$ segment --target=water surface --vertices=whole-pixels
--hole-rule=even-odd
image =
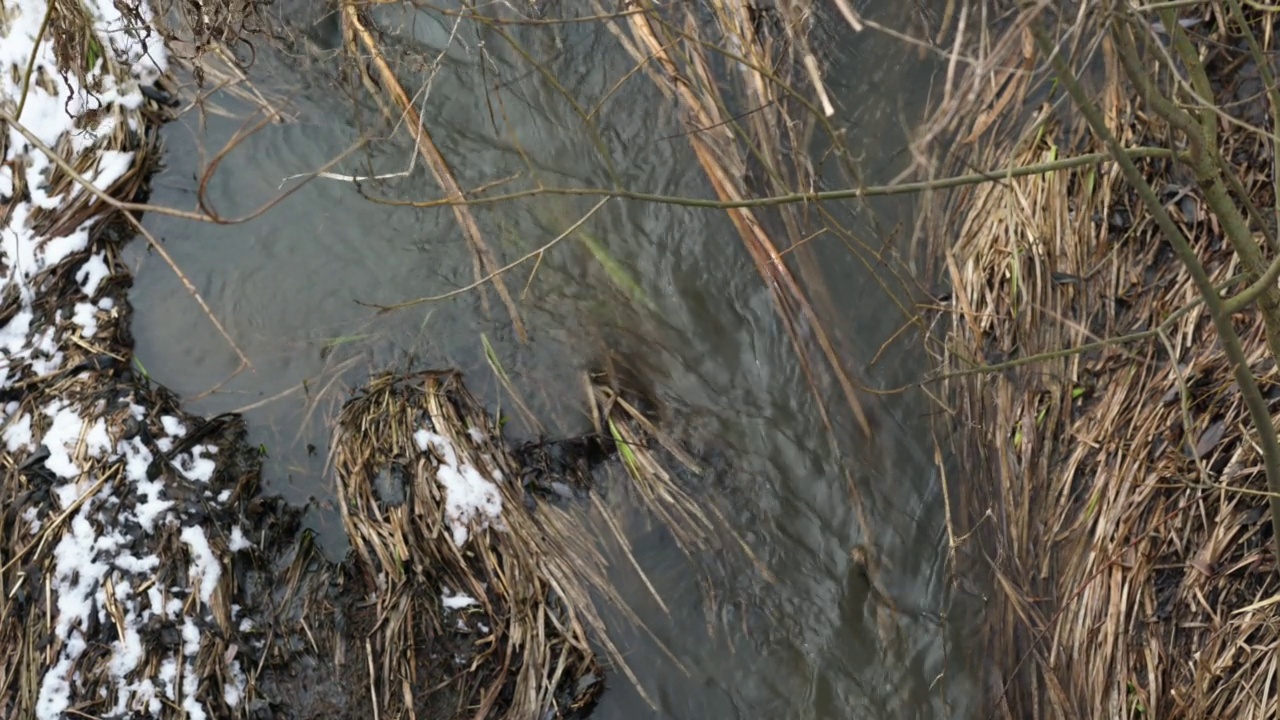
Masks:
[[[451,292],[474,282],[473,257],[450,210],[386,206],[369,198],[430,199],[439,191],[402,134],[370,142],[332,170],[353,176],[409,171],[401,178],[372,182],[312,181],[262,216],[241,224],[212,226],[151,214],[147,222],[253,364],[246,372],[171,270],[141,243],[134,246],[137,353],[149,372],[205,413],[244,411],[253,441],[267,452],[266,489],[314,506],[309,521],[333,554],[342,553],[341,523],[324,505],[334,495],[324,472],[328,419],[374,367],[456,366],[494,410],[512,411],[486,359],[484,339],[552,435],[586,431],[579,374],[613,354],[659,399],[669,431],[706,457],[720,458],[698,490],[725,513],[775,579],[769,581],[743,558],[718,559],[711,619],[696,574],[668,536],[612,494],[638,558],[674,615],[666,618],[640,581],[619,561],[615,582],[651,632],[620,631],[621,644],[657,709],[615,674],[596,718],[961,718],[974,716],[978,670],[965,661],[972,620],[963,597],[945,626],[937,616],[951,605],[945,575],[943,512],[926,417],[930,407],[921,394],[864,395],[877,432],[867,440],[841,406],[839,386],[821,380],[837,433],[834,447],[767,291],[724,212],[614,200],[590,216],[581,227],[636,282],[649,307],[573,237],[505,276],[529,328],[530,341],[520,345],[496,293],[470,292],[380,316],[368,306]],[[611,171],[563,95],[499,39],[424,10],[397,18],[385,7],[378,18],[409,48],[443,50],[437,68],[418,67],[425,121],[464,189],[515,176],[554,185],[607,187]],[[315,170],[359,140],[388,134],[335,82],[333,64],[314,54],[337,45],[336,26],[312,7],[281,5],[313,45],[310,60],[259,47],[254,80],[290,99],[288,123],[267,125],[240,143],[208,181],[207,196],[224,217],[247,214],[296,183],[284,177]],[[605,97],[596,127],[626,187],[670,195],[711,196],[673,106],[643,77],[613,88],[635,65],[608,33],[587,24],[512,28],[567,92],[588,106]],[[859,253],[831,234],[810,242],[832,299],[824,318],[849,370],[872,387],[893,388],[918,379],[924,363],[918,339],[894,343],[871,365],[872,358],[903,324],[901,284],[876,282],[867,253],[904,250],[910,231],[910,199],[832,204],[828,211],[867,247]],[[916,121],[938,67],[897,40],[829,25],[821,31],[837,118],[866,182],[886,181],[906,165],[904,124]],[[247,106],[221,93],[213,99],[233,117],[191,114],[166,129],[167,169],[156,180],[154,203],[192,208],[206,159],[242,129]],[[594,197],[539,197],[474,208],[476,220],[495,253],[508,262],[551,241],[593,209]],[[885,586],[905,612],[889,613],[849,554],[857,546],[871,547]],[[893,27],[905,27],[904,3],[864,2],[864,14]],[[835,188],[848,183],[834,163],[822,163],[823,178]],[[513,436],[532,437],[536,430],[516,420],[507,426]],[[827,149],[819,138],[810,150],[820,160]]]

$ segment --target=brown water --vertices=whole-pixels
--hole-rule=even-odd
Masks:
[[[437,195],[434,183],[419,163],[408,177],[380,183],[312,182],[261,217],[240,225],[216,226],[151,215],[148,223],[254,365],[232,378],[239,362],[168,267],[141,244],[134,245],[137,354],[149,372],[205,412],[245,411],[254,441],[268,452],[267,487],[300,503],[315,498],[309,522],[335,557],[344,544],[324,470],[328,417],[372,368],[446,365],[463,369],[476,394],[509,411],[485,357],[482,336],[554,435],[586,430],[578,374],[611,352],[627,361],[663,404],[674,436],[718,460],[702,487],[776,577],[769,583],[747,562],[724,558],[713,583],[719,599],[710,630],[697,577],[669,538],[633,512],[627,528],[637,556],[675,616],[665,617],[640,581],[620,563],[615,582],[653,634],[622,631],[618,639],[657,708],[653,710],[616,674],[596,718],[965,718],[975,716],[980,670],[973,661],[974,603],[947,588],[941,498],[923,396],[914,392],[867,399],[878,431],[868,442],[845,415],[834,413],[842,454],[836,455],[767,291],[723,212],[611,200],[582,226],[636,281],[653,307],[636,302],[578,240],[569,240],[506,277],[529,326],[530,343],[519,345],[495,293],[487,316],[475,291],[379,317],[361,303],[390,303],[447,292],[473,282],[472,258],[450,210],[379,206],[361,195],[423,200]],[[608,186],[609,175],[566,102],[498,40],[463,27],[431,81],[425,120],[464,188],[529,170],[504,128],[513,129],[542,179],[554,185]],[[208,184],[209,198],[223,215],[242,215],[278,194],[283,177],[314,170],[362,136],[362,116],[331,80],[332,67],[259,49],[254,79],[290,97],[294,121],[263,127],[228,157]],[[837,116],[868,182],[888,179],[905,164],[903,123],[915,119],[938,69],[893,38],[832,26],[824,31]],[[874,387],[895,387],[919,378],[924,363],[917,339],[898,343],[870,367],[872,355],[903,323],[902,313],[857,254],[831,236],[812,241],[838,312],[828,325],[850,368]],[[627,187],[666,194],[707,197],[710,192],[671,106],[646,82],[634,81],[603,109],[599,126]],[[576,98],[600,98],[634,65],[608,34],[590,26],[528,27],[517,31]],[[509,261],[551,240],[596,204],[589,198],[537,198],[476,208],[476,218],[495,251]],[[191,116],[166,130],[168,168],[157,180],[153,202],[191,208],[204,147],[218,149],[242,127],[242,119]],[[831,213],[873,249],[903,247],[910,232],[910,200],[832,204]],[[347,175],[404,171],[413,149],[401,139],[373,143],[333,170]],[[883,583],[906,612],[889,616],[848,554],[862,543],[874,547]],[[427,47],[444,47],[451,25],[422,10],[406,32]],[[322,49],[336,42],[335,27],[303,4],[291,18]],[[909,4],[881,0],[862,3],[867,16],[901,29]],[[859,526],[848,477],[866,507],[871,527]],[[831,407],[840,408],[838,386],[823,382]],[[220,94],[216,100],[235,115],[246,108]],[[511,435],[531,433],[513,421]]]

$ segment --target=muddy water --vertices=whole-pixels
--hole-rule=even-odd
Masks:
[[[578,374],[613,352],[660,401],[674,435],[717,461],[702,487],[753,549],[772,578],[744,560],[724,559],[715,574],[710,613],[692,570],[669,538],[621,506],[635,555],[672,612],[667,617],[622,561],[615,580],[650,632],[622,633],[621,645],[655,708],[617,675],[595,718],[961,718],[975,716],[979,669],[972,660],[973,601],[947,591],[941,499],[925,417],[930,407],[918,392],[865,398],[877,432],[868,441],[839,407],[839,388],[824,381],[840,443],[835,452],[768,294],[724,213],[611,200],[581,226],[614,263],[608,270],[579,238],[570,238],[506,276],[529,328],[530,343],[519,345],[497,295],[469,292],[380,316],[367,306],[447,293],[474,281],[473,259],[449,210],[382,206],[368,197],[434,198],[435,186],[402,137],[373,142],[332,170],[349,175],[409,173],[380,183],[316,180],[248,223],[220,226],[152,215],[147,223],[253,365],[246,371],[165,262],[140,244],[134,247],[137,352],[148,372],[207,412],[243,411],[267,458],[268,489],[311,504],[310,524],[335,556],[344,543],[324,473],[328,416],[373,367],[453,366],[464,370],[475,392],[512,417],[511,434],[532,436],[493,377],[485,342],[552,435],[585,431]],[[608,186],[610,175],[568,104],[496,38],[462,28],[431,78],[424,117],[463,188],[532,173],[547,185]],[[314,170],[373,129],[333,81],[329,65],[260,49],[253,77],[290,100],[291,121],[266,126],[242,142],[207,182],[207,197],[222,215],[241,217],[297,183],[284,177]],[[897,387],[918,377],[923,363],[917,341],[896,343],[870,362],[904,320],[892,295],[868,271],[868,254],[905,248],[910,232],[910,201],[829,207],[862,246],[827,236],[811,242],[831,295],[828,325],[849,369],[877,388]],[[903,124],[916,118],[938,68],[883,34],[825,33],[837,116],[867,182],[888,179],[905,164]],[[633,80],[601,107],[601,136],[627,187],[703,198],[710,193],[670,105],[645,81]],[[520,37],[576,98],[603,98],[633,64],[599,29],[571,26],[523,28]],[[206,159],[242,129],[245,104],[220,93],[202,122],[194,113],[167,128],[167,170],[156,180],[154,203],[192,208]],[[592,209],[594,198],[543,198],[478,207],[475,217],[494,251],[509,261],[549,242]],[[404,26],[421,46],[444,48],[452,27],[424,10]],[[337,43],[336,27],[301,7],[293,22],[306,29],[314,53]],[[903,28],[903,2],[864,2],[866,16]],[[868,546],[894,613],[849,555]],[[825,172],[834,187],[844,182],[834,169]],[[854,496],[870,521],[860,523]]]

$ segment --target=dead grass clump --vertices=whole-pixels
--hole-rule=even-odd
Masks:
[[[342,516],[354,553],[343,574],[353,594],[348,603],[348,629],[339,645],[359,683],[351,684],[348,709],[382,716],[530,718],[581,717],[593,707],[603,688],[604,672],[592,642],[602,643],[614,665],[629,675],[624,661],[610,643],[594,597],[626,610],[605,579],[606,562],[597,543],[571,509],[575,501],[587,498],[593,485],[589,465],[614,452],[616,442],[636,444],[621,452],[640,491],[690,549],[704,549],[711,537],[697,529],[707,522],[648,447],[657,431],[634,410],[600,388],[595,389],[603,433],[583,443],[556,442],[554,461],[547,452],[508,448],[497,425],[465,389],[458,374],[433,372],[406,376],[384,375],[376,378],[340,412],[332,459],[338,479]],[[458,514],[454,502],[460,476],[480,481],[492,495],[482,503],[497,513]],[[588,459],[577,463],[565,453]]]
[[[354,689],[375,714],[421,714],[425,717],[538,717],[564,700],[564,692],[584,677],[601,673],[576,607],[587,600],[566,595],[579,586],[541,560],[555,541],[525,523],[518,468],[512,466],[496,428],[455,376],[430,374],[405,381],[389,374],[373,380],[358,398],[345,406],[339,418],[333,456],[344,524],[357,560],[353,570],[368,593],[352,651],[371,660],[366,687]],[[437,478],[443,472],[480,473],[499,492],[500,514],[487,529],[483,519],[449,518],[449,493]],[[416,436],[425,431],[438,434],[445,442],[425,448]],[[593,703],[602,686],[596,685],[568,705]]]
[[[945,384],[946,426],[961,455],[967,478],[952,491],[955,538],[976,531],[961,549],[987,562],[995,576],[989,654],[996,666],[996,708],[1008,718],[1272,718],[1277,704],[1276,661],[1280,638],[1274,607],[1280,588],[1267,514],[1266,483],[1253,429],[1212,323],[1200,307],[1194,283],[1113,163],[973,186],[935,199],[933,234],[953,292],[935,355]],[[1230,288],[1241,270],[1195,185],[1175,165],[1159,159],[1138,162],[1173,214],[1218,288]],[[1056,119],[1071,113],[1045,105],[1013,134],[979,132],[971,153],[955,160],[969,167],[1014,167],[1102,149],[1090,139],[1066,130]],[[1105,83],[1094,96],[1113,132],[1129,147],[1164,144],[1170,131],[1136,103],[1105,39],[1098,58]],[[1224,124],[1221,139],[1259,205],[1268,204],[1272,161],[1251,133]],[[1254,312],[1233,318],[1256,377],[1274,378],[1260,319]],[[1207,29],[1203,51],[1211,56],[1230,45]],[[1222,83],[1235,83],[1241,65],[1216,64]],[[1013,102],[1002,112],[1006,128],[1028,108]],[[1103,33],[1080,32],[1078,37],[1105,38]],[[1267,395],[1276,413],[1274,383]],[[1027,98],[1026,87],[1005,89]]]

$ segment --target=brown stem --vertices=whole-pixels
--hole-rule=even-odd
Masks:
[[[1119,165],[1122,173],[1138,195],[1185,266],[1205,303],[1227,357],[1231,360],[1236,381],[1249,413],[1258,430],[1258,440],[1263,452],[1270,502],[1275,557],[1280,563],[1280,444],[1266,402],[1250,369],[1239,337],[1217,291],[1195,252],[1146,179],[1107,125],[1101,113],[1089,97],[1062,56],[1058,54],[1042,27],[1032,24],[1031,31],[1040,52],[1047,57],[1060,81],[1084,116],[1095,135],[1102,140]],[[1125,44],[1117,37],[1118,45]]]

